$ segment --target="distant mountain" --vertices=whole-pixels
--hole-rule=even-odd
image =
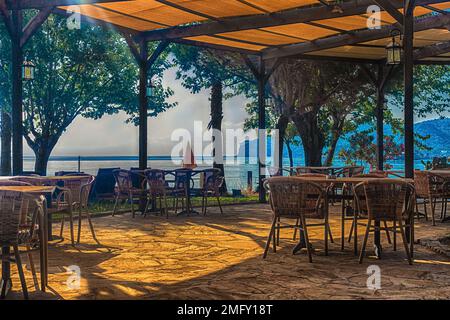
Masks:
[[[423,136],[430,135],[429,139],[425,141],[426,145],[432,149],[429,151],[416,151],[415,155],[416,159],[424,158],[429,159],[435,156],[450,156],[450,118],[446,118],[442,119],[436,119],[415,123],[415,132]],[[304,158],[304,153],[301,144],[298,146],[292,146],[293,153],[296,158]],[[336,150],[338,151],[349,147],[348,141],[343,137],[338,142]],[[256,156],[257,141],[252,139],[249,143],[250,156]],[[238,156],[245,157],[245,143],[241,143]],[[392,128],[386,124],[384,128],[386,136],[392,134]],[[288,153],[286,148],[284,148],[283,153],[284,157],[288,157]],[[362,131],[368,128],[366,126],[361,126],[357,131]],[[402,142],[402,137],[399,137],[398,142]],[[268,140],[270,144],[270,136]]]

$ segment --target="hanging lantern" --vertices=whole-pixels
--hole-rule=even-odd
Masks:
[[[274,101],[272,96],[268,94],[267,94],[265,99],[265,103],[266,107],[272,106]]]
[[[147,84],[146,91],[146,97],[149,98],[153,98],[155,89],[155,85],[153,84],[152,79],[149,79]]]
[[[22,67],[22,79],[25,81],[33,80],[34,78],[35,69],[35,65],[33,62],[29,61],[24,61]]]
[[[390,65],[397,65],[401,63],[402,50],[401,39],[401,35],[400,30],[396,29],[392,31],[391,36],[392,34],[392,39],[391,43],[388,44],[386,48],[387,54],[387,64]]]

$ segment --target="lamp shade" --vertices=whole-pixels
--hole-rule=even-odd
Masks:
[[[22,67],[22,79],[25,81],[33,80],[34,78],[35,69],[35,65],[33,62],[29,61],[24,61]]]

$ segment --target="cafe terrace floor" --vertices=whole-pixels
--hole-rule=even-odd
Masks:
[[[49,288],[45,294],[35,290],[29,266],[25,268],[31,299],[275,299],[450,299],[450,258],[417,244],[413,266],[408,265],[400,238],[398,242],[398,249],[395,253],[383,233],[384,248],[382,261],[372,256],[372,236],[368,244],[368,256],[361,266],[353,254],[351,243],[347,243],[344,253],[340,249],[340,234],[339,205],[332,207],[331,222],[335,243],[331,244],[329,257],[323,255],[323,229],[310,228],[310,237],[316,251],[313,256],[314,263],[309,264],[305,252],[293,256],[292,230],[282,230],[280,246],[276,253],[270,251],[266,260],[261,259],[270,224],[271,212],[267,205],[254,204],[224,207],[225,215],[221,216],[217,208],[210,209],[207,216],[165,218],[153,216],[131,218],[130,214],[95,218],[94,222],[101,245],[94,243],[84,220],[81,244],[74,248],[69,243],[69,234],[66,226],[65,241],[53,243],[49,250]],[[450,234],[450,223],[440,223],[435,227],[421,219],[416,226],[416,239],[427,239]],[[367,268],[371,265],[378,265],[381,271],[381,290],[367,289]],[[16,268],[12,264],[13,290],[9,298],[22,299]],[[79,266],[81,273],[80,289],[70,281],[71,274],[67,271],[70,266]],[[59,233],[59,224],[54,224],[54,234]],[[28,265],[28,259],[23,255],[23,262]]]

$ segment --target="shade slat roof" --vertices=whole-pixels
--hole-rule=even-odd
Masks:
[[[260,15],[270,13],[276,13],[291,9],[324,6],[319,0],[185,0],[137,0],[130,1],[80,5],[78,10],[84,16],[109,23],[138,32],[143,32],[168,29],[173,27],[194,24],[208,23],[212,21],[226,21],[231,17],[236,17]],[[292,45],[304,42],[312,42],[319,39],[367,29],[368,16],[364,14],[326,19],[319,19],[303,23],[296,23],[284,24],[282,20],[278,25],[274,26],[188,37],[184,39],[231,49],[244,49],[257,53],[269,49]],[[378,60],[384,59],[386,54],[384,49],[390,40],[388,37],[382,39],[306,53],[311,56],[321,56]],[[414,33],[414,47],[420,47],[450,41],[450,32],[446,29],[432,29]],[[437,13],[430,9],[446,10],[450,9],[450,1],[416,7],[414,15],[418,17]],[[385,26],[395,24],[396,20],[386,12],[381,11],[381,25]],[[450,59],[449,55],[439,55],[440,60]],[[71,7],[72,12],[78,9]],[[67,6],[60,9],[68,9]]]

